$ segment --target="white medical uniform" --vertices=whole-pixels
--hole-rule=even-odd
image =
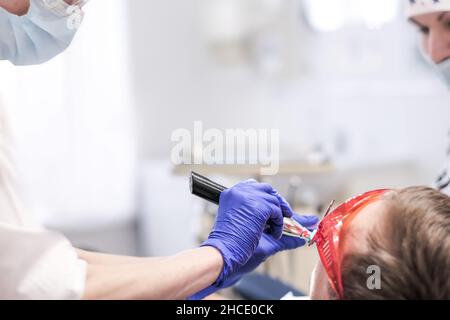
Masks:
[[[60,234],[46,230],[34,223],[22,207],[15,190],[13,175],[13,170],[9,156],[4,114],[0,107],[0,299],[79,299],[83,295],[86,275],[86,263],[78,258],[76,252],[68,240]]]

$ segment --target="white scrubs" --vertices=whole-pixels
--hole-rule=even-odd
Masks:
[[[43,229],[33,222],[22,207],[15,190],[13,175],[13,170],[9,156],[4,114],[0,107],[0,299],[79,299],[83,295],[86,275],[86,263],[78,258],[76,252],[68,240],[60,234]]]

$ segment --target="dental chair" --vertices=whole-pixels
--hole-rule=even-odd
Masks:
[[[306,294],[280,281],[270,277],[266,275],[255,273],[253,273],[243,277],[233,288],[234,293],[246,300],[279,300],[287,294],[291,292],[295,296],[306,296]]]

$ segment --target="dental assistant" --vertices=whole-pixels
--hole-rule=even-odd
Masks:
[[[208,238],[201,247],[179,253],[173,256],[144,258],[111,255],[78,250],[61,234],[44,229],[34,222],[23,206],[15,189],[14,172],[9,155],[9,147],[4,115],[0,109],[0,299],[170,299],[201,298],[219,289],[234,284],[246,273],[251,271],[270,256],[280,251],[297,248],[305,244],[302,239],[282,237],[283,217],[292,217],[305,226],[311,228],[318,222],[315,217],[299,216],[293,213],[286,201],[269,185],[258,183],[253,180],[243,182],[222,193],[216,223]],[[39,64],[51,59],[69,46],[77,30],[69,21],[77,13],[81,19],[83,1],[57,0],[0,0],[0,60],[8,60],[17,65]],[[269,225],[269,232],[264,231]]]
[[[418,29],[421,34],[421,49],[425,58],[436,73],[447,86],[450,91],[450,0],[407,0],[407,17]],[[435,187],[450,196],[450,142],[447,152],[447,160],[436,180]]]

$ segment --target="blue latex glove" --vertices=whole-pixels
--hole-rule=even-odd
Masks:
[[[266,233],[263,233],[260,239],[256,250],[248,262],[243,265],[231,274],[221,283],[217,282],[211,286],[190,297],[190,299],[196,300],[201,299],[221,289],[229,287],[233,285],[240,280],[242,276],[254,270],[269,257],[281,251],[294,249],[305,245],[305,241],[303,239],[285,236],[280,239],[276,239]],[[312,231],[318,223],[318,218],[315,216],[301,216],[294,214],[292,217],[298,222]],[[279,194],[274,191],[273,193],[277,198],[283,211],[288,211],[293,214],[289,205]]]
[[[219,290],[230,287],[239,281],[244,275],[253,271],[270,256],[282,251],[295,249],[305,245],[305,240],[298,238],[286,236],[283,235],[281,239],[278,240],[269,235],[264,233],[259,242],[258,246],[250,260],[235,272],[232,274],[221,284],[216,283],[192,296],[188,299],[195,300],[199,300],[204,298],[209,295],[214,293]],[[302,225],[310,230],[314,230],[319,220],[316,216],[301,216],[294,214],[293,218]]]
[[[250,260],[226,280],[220,289],[230,287],[239,281],[244,275],[253,271],[262,263],[266,261],[270,257],[280,252],[287,250],[292,250],[303,246],[306,244],[304,239],[293,237],[283,235],[281,239],[277,240],[267,234],[263,234],[256,249],[254,254]],[[310,230],[314,230],[319,220],[316,216],[300,216],[295,213],[292,218]]]
[[[220,204],[216,221],[212,231],[209,236],[202,246],[210,246],[214,247],[220,251],[224,260],[224,264],[223,269],[216,282],[217,286],[221,286],[224,282],[250,259],[257,247],[260,239],[267,226],[271,229],[267,230],[275,240],[282,237],[283,221],[283,216],[292,217],[292,210],[286,210],[286,205],[280,203],[280,197],[270,184],[259,183],[254,180],[248,180],[222,192],[220,198]]]

